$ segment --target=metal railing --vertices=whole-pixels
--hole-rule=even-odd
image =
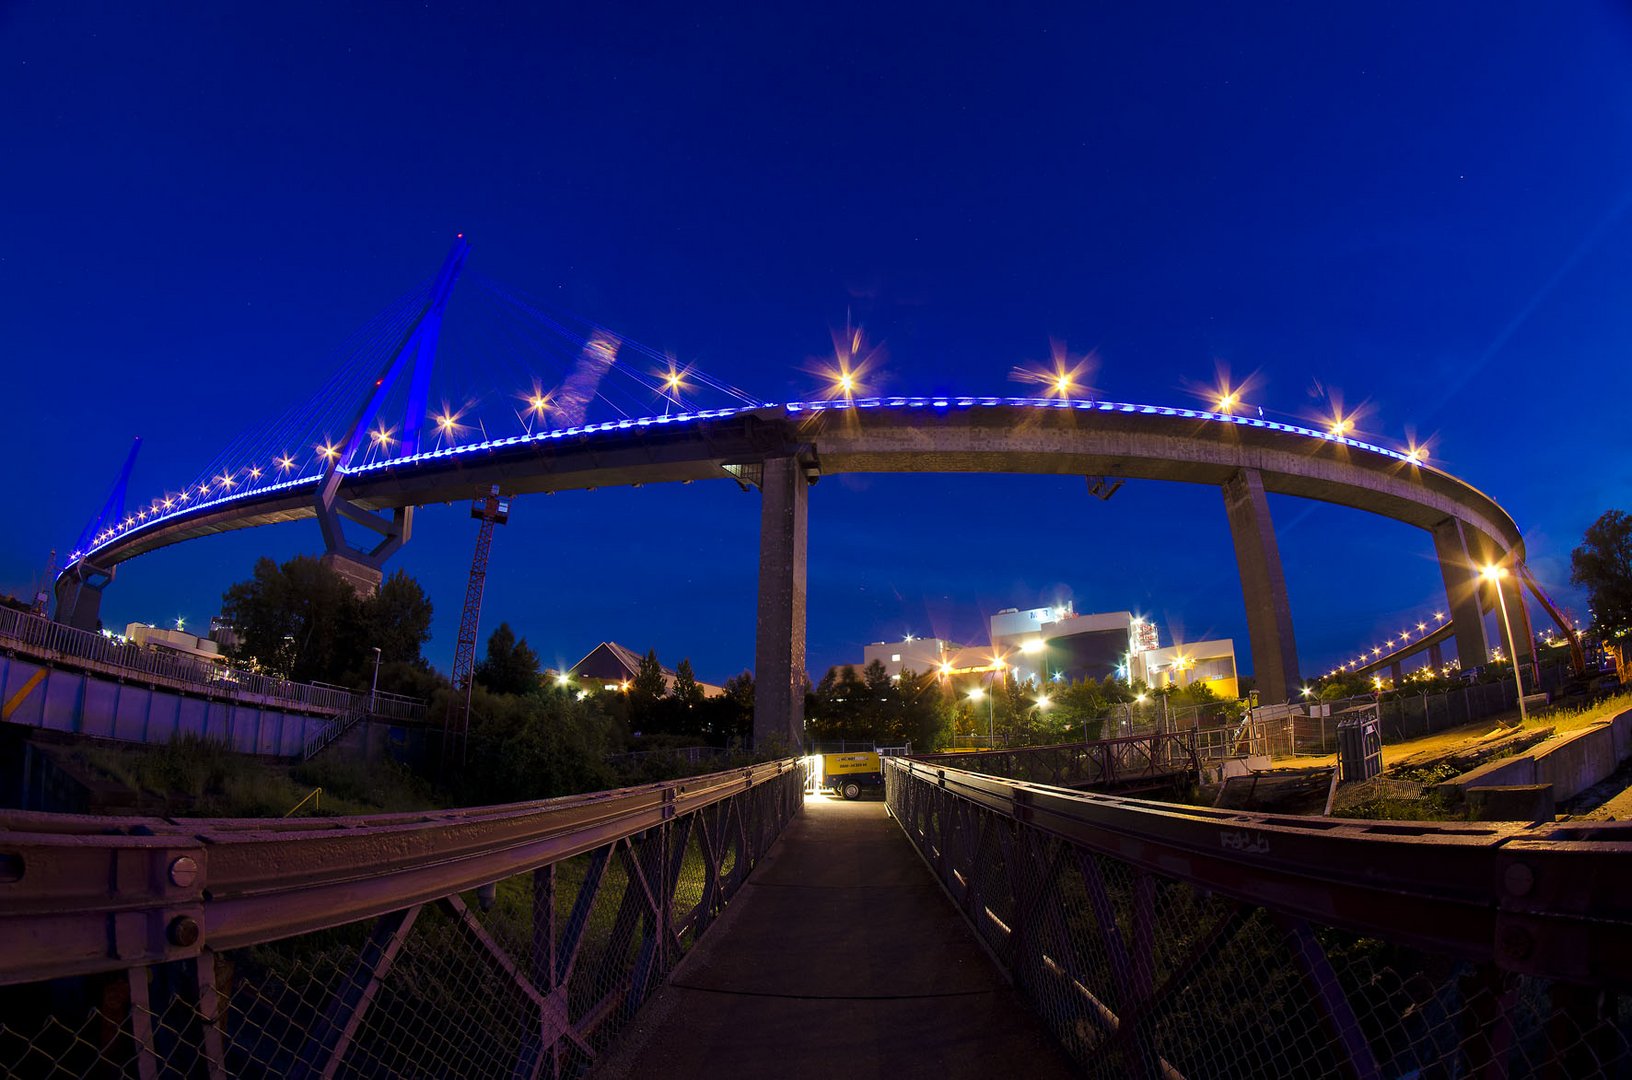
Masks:
[[[1172,733],[1153,733],[1082,743],[918,756],[912,760],[928,764],[948,764],[954,768],[1064,787],[1121,787],[1166,784],[1185,777],[1196,778],[1199,764],[1191,731]]]
[[[354,818],[173,821],[0,812],[0,1060],[0,1076],[580,1076],[713,921],[802,803],[803,767],[792,759],[679,781],[508,806]]]
[[[1290,729],[1287,719],[1269,720],[1254,719],[1249,717],[1219,726],[1191,730],[1198,759],[1204,763],[1213,763],[1236,757],[1249,756],[1280,757],[1290,753]]]
[[[983,943],[1086,1074],[1115,1077],[1619,1076],[1632,1069],[1632,826],[1359,822],[1239,813],[1090,794],[987,776],[917,760],[891,760],[886,766],[887,805]]]
[[[309,761],[352,729],[356,724],[371,714],[369,698],[361,695],[353,701],[345,712],[327,721],[306,739],[302,751],[302,760]]]
[[[143,678],[171,688],[313,712],[346,713],[361,695],[343,689],[299,683],[112,640],[101,634],[84,631],[32,614],[0,607],[0,647],[52,662],[67,664],[123,678]],[[377,715],[406,720],[423,718],[425,707],[423,701],[379,692],[376,696]]]

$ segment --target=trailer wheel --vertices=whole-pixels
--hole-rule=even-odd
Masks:
[[[842,795],[845,800],[850,801],[859,799],[861,792],[861,788],[858,782],[852,781],[848,781],[844,783],[842,790]]]

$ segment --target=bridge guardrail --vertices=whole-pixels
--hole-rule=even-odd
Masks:
[[[1632,824],[1525,826],[1510,824],[1372,822],[1247,814],[1074,792],[917,761],[891,760],[885,771],[890,810],[975,931],[1080,1066],[1091,1075],[1197,1076],[1620,1075],[1632,1065]]]
[[[678,781],[516,805],[355,818],[166,820],[0,812],[0,1016],[0,1074],[335,1075],[563,1076],[580,1074],[716,917],[802,802],[803,764],[792,759]],[[49,996],[36,984],[59,979]]]
[[[101,634],[80,630],[33,614],[0,607],[0,647],[14,649],[42,659],[79,665],[100,673],[124,677],[146,677],[170,687],[277,706],[340,714],[350,711],[362,695],[339,688],[305,684],[195,660],[113,640]],[[423,718],[425,708],[423,701],[378,692],[374,697],[375,715],[408,720]]]
[[[1082,743],[1068,743],[1001,750],[983,750],[915,756],[914,761],[1063,787],[1090,786],[1122,786],[1141,782],[1150,783],[1167,782],[1187,775],[1194,780],[1199,770],[1194,731],[1148,733]]]

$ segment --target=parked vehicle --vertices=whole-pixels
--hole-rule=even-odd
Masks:
[[[859,799],[864,788],[882,787],[884,783],[880,755],[875,751],[822,755],[821,775],[822,785],[847,800]]]

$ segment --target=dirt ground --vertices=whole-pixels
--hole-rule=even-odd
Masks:
[[[1484,718],[1476,722],[1418,738],[1392,743],[1385,743],[1382,749],[1384,769],[1416,757],[1429,758],[1513,733],[1519,720],[1517,710]],[[1543,710],[1529,717],[1522,726],[1525,731],[1553,727],[1556,736],[1575,731],[1632,707],[1632,693],[1623,693],[1585,710]],[[1276,769],[1301,769],[1336,764],[1336,753],[1319,756],[1301,756],[1276,759],[1272,767]]]

